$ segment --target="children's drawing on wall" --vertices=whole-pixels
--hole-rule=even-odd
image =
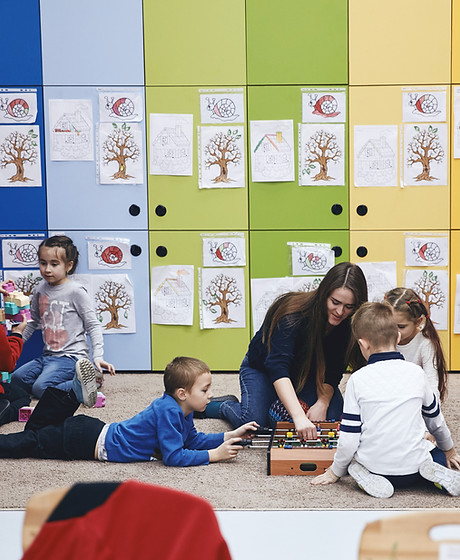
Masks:
[[[36,90],[30,89],[8,88],[0,88],[0,124],[14,122],[23,123],[25,122],[31,124],[35,123],[37,114],[37,97]]]
[[[398,125],[385,126],[365,125],[359,125],[354,127],[354,185],[358,187],[385,186],[398,186],[398,168],[397,164],[398,142]]]
[[[53,161],[90,161],[94,160],[93,140],[93,130],[92,101],[83,99],[49,99],[50,147],[50,159]]]
[[[447,123],[419,125],[408,124],[404,125],[404,185],[447,185]]]
[[[299,124],[299,185],[345,185],[345,128],[343,124],[323,125]]]
[[[32,270],[9,270],[4,272],[4,277],[14,281],[17,290],[22,292],[32,300],[33,295],[33,291],[37,285],[41,282],[42,278],[39,269]]]
[[[453,88],[453,157],[459,160],[460,156],[460,87],[457,86]]]
[[[385,293],[393,288],[397,287],[397,265],[395,261],[383,261],[381,262],[360,262],[359,266],[362,270],[366,278],[368,289],[368,301],[383,302]]]
[[[422,270],[405,270],[405,286],[412,289],[417,292],[421,300],[425,305],[435,326],[439,330],[447,330],[448,320],[448,295],[449,283],[447,270],[441,270],[426,269]]]
[[[26,186],[37,187],[42,185],[41,176],[41,165],[39,131],[39,127],[35,125],[4,125],[0,127],[0,186],[18,186],[22,187]]]
[[[194,265],[169,265],[152,267],[151,286],[151,324],[180,325],[193,325],[194,297]]]
[[[293,120],[281,120],[277,121],[251,121],[251,137],[250,142],[251,146],[252,182],[276,182],[293,181],[295,176],[294,169],[294,145],[293,124]]]
[[[139,122],[143,120],[144,104],[142,94],[137,91],[112,91],[100,90],[99,95],[99,108],[100,122]]]
[[[251,294],[252,310],[253,332],[257,332],[262,325],[264,319],[267,311],[276,298],[284,294],[293,290],[292,285],[293,278],[289,277],[284,277],[280,278],[269,278],[251,279]]]
[[[107,184],[120,183],[129,184],[138,184],[143,182],[143,165],[142,132],[141,126],[137,123],[99,123],[99,166],[100,184]]]
[[[346,90],[342,88],[321,89],[315,88],[302,88],[302,123],[325,122],[346,122]]]
[[[120,239],[94,238],[87,240],[88,260],[88,270],[128,269],[132,269],[132,265],[129,241],[128,239]]]
[[[433,236],[425,237],[416,237],[407,235],[405,238],[405,265],[413,267],[427,267],[436,266],[441,267],[448,266],[449,260],[448,237]]]
[[[218,267],[241,266],[246,266],[245,238],[243,233],[220,233],[218,234],[201,234],[203,245],[203,267]]]
[[[402,104],[403,122],[446,122],[446,100],[447,96],[446,87],[427,90],[415,90],[411,88],[402,88]]]
[[[292,276],[319,275],[325,275],[335,264],[335,253],[331,248],[330,244],[317,244],[293,242],[289,242],[288,245],[291,249],[292,271]]]
[[[168,175],[191,176],[193,172],[193,114],[152,114],[150,116],[150,168],[149,173],[152,175]]]
[[[199,180],[199,188],[228,188],[245,187],[245,182],[244,147],[245,146],[243,126],[228,128],[229,127],[199,127],[200,157]]]
[[[39,263],[38,248],[43,239],[31,238],[7,238],[2,238],[2,258],[3,268],[38,268]]]
[[[101,322],[104,334],[125,333],[132,333],[136,332],[134,296],[134,290],[128,275],[124,274],[117,274],[115,275],[92,275],[91,279],[92,283],[92,291],[95,303],[95,309],[97,318]]]
[[[244,97],[242,88],[236,88],[234,89],[218,89],[200,90],[200,98],[201,124],[237,123],[244,123]]]
[[[304,277],[298,277],[292,278],[292,291],[297,291],[310,292],[316,290],[321,282],[324,276],[306,276]]]
[[[241,268],[227,269],[223,273],[220,269],[202,268],[200,271],[200,290],[201,294],[200,309],[200,328],[205,329],[228,328],[243,328],[246,326],[245,319],[245,294],[244,269]]]

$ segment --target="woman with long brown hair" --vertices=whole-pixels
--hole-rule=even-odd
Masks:
[[[268,310],[262,326],[253,338],[240,369],[241,402],[231,396],[215,398],[206,409],[206,417],[226,419],[235,427],[253,419],[263,426],[267,425],[270,406],[278,399],[294,423],[300,437],[316,438],[316,429],[312,422],[328,419],[340,419],[343,407],[343,401],[338,385],[347,367],[361,365],[359,351],[351,336],[350,317],[367,298],[367,284],[363,273],[358,266],[348,262],[342,262],[335,266],[327,273],[315,292],[292,292],[279,297]]]

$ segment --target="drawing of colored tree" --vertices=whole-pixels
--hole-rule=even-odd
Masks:
[[[436,307],[443,308],[445,300],[445,295],[441,288],[441,284],[436,274],[432,271],[424,270],[422,275],[414,284],[414,288],[422,300],[426,308],[430,312],[430,307]]]
[[[226,183],[233,181],[228,177],[228,164],[232,163],[236,166],[241,160],[241,152],[236,142],[241,138],[241,134],[238,134],[238,128],[232,132],[229,128],[226,134],[219,132],[213,136],[205,147],[205,165],[207,169],[215,165],[219,165],[220,174],[213,179],[214,184],[221,182]]]
[[[306,280],[298,289],[298,291],[309,292],[315,291],[319,286],[320,282],[321,284],[321,280],[320,278],[316,278],[312,280]]]
[[[235,278],[227,276],[223,274],[220,274],[211,280],[210,284],[205,288],[205,294],[208,299],[203,301],[204,305],[209,308],[212,313],[219,313],[215,308],[219,308],[221,314],[214,321],[214,323],[230,323],[235,321],[229,317],[229,306],[232,305],[238,306],[242,300],[242,295]]]
[[[0,167],[5,169],[7,165],[14,165],[16,168],[16,173],[8,179],[11,182],[26,182],[32,180],[25,176],[24,164],[28,163],[32,165],[37,162],[39,153],[36,140],[38,136],[31,128],[26,135],[16,130],[11,132],[0,146]]]
[[[415,177],[416,181],[431,181],[437,178],[430,175],[430,168],[432,162],[442,163],[445,155],[437,133],[438,129],[429,124],[428,129],[421,129],[417,126],[414,126],[415,131],[417,132],[409,143],[407,149],[409,156],[407,160],[407,165],[411,167],[416,164],[422,164],[422,172]]]
[[[24,276],[19,276],[15,281],[16,286],[18,290],[22,292],[27,296],[31,296],[32,293],[35,286],[39,284],[42,279],[42,276],[35,276],[32,272]]]
[[[127,293],[124,285],[111,280],[106,280],[100,287],[95,296],[96,304],[96,311],[99,321],[102,322],[102,314],[106,312],[110,313],[110,321],[104,325],[105,329],[119,329],[127,326],[119,323],[119,310],[125,310],[124,315],[125,319],[128,317],[127,312],[130,308],[132,304],[131,300]]]
[[[317,163],[319,167],[319,172],[313,177],[314,181],[324,180],[328,181],[334,178],[328,175],[328,168],[329,162],[338,163],[342,156],[342,152],[339,147],[336,135],[321,129],[316,131],[309,139],[305,146],[306,157],[305,161],[307,168],[303,171],[310,175],[313,171]]]
[[[128,179],[133,176],[127,174],[127,160],[136,161],[140,155],[140,149],[136,142],[130,126],[124,123],[120,126],[112,122],[114,129],[108,136],[102,145],[103,153],[103,162],[105,166],[114,161],[118,164],[118,171],[112,175],[112,179]]]

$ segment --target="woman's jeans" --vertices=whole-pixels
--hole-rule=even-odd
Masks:
[[[273,385],[266,374],[249,366],[247,355],[240,366],[239,374],[241,393],[241,402],[224,401],[219,410],[219,417],[228,421],[235,428],[249,421],[255,421],[261,426],[269,426],[268,412],[271,405],[278,397]],[[338,388],[336,387],[327,412],[327,419],[340,420],[343,412],[343,398]],[[307,405],[311,406],[318,400],[316,386],[309,386],[303,388],[300,398],[305,401]]]
[[[24,388],[28,393],[39,399],[47,387],[55,387],[66,392],[70,391],[72,387],[72,382],[75,372],[75,366],[77,358],[69,356],[62,356],[60,357],[43,355],[38,358],[28,362],[15,370],[12,375],[12,382],[17,384]]]

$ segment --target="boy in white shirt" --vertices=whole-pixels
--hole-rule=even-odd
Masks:
[[[348,472],[363,490],[375,497],[390,497],[396,488],[409,486],[424,478],[442,487],[450,494],[456,496],[460,495],[460,473],[446,468],[446,459],[456,455],[450,432],[444,420],[437,397],[429,387],[422,368],[405,360],[395,347],[400,338],[391,307],[380,303],[364,303],[352,317],[352,331],[368,364],[351,375],[346,387],[344,407],[337,450],[333,463],[325,473],[312,480],[312,484],[332,484]],[[424,438],[426,427],[436,439],[437,448]]]

